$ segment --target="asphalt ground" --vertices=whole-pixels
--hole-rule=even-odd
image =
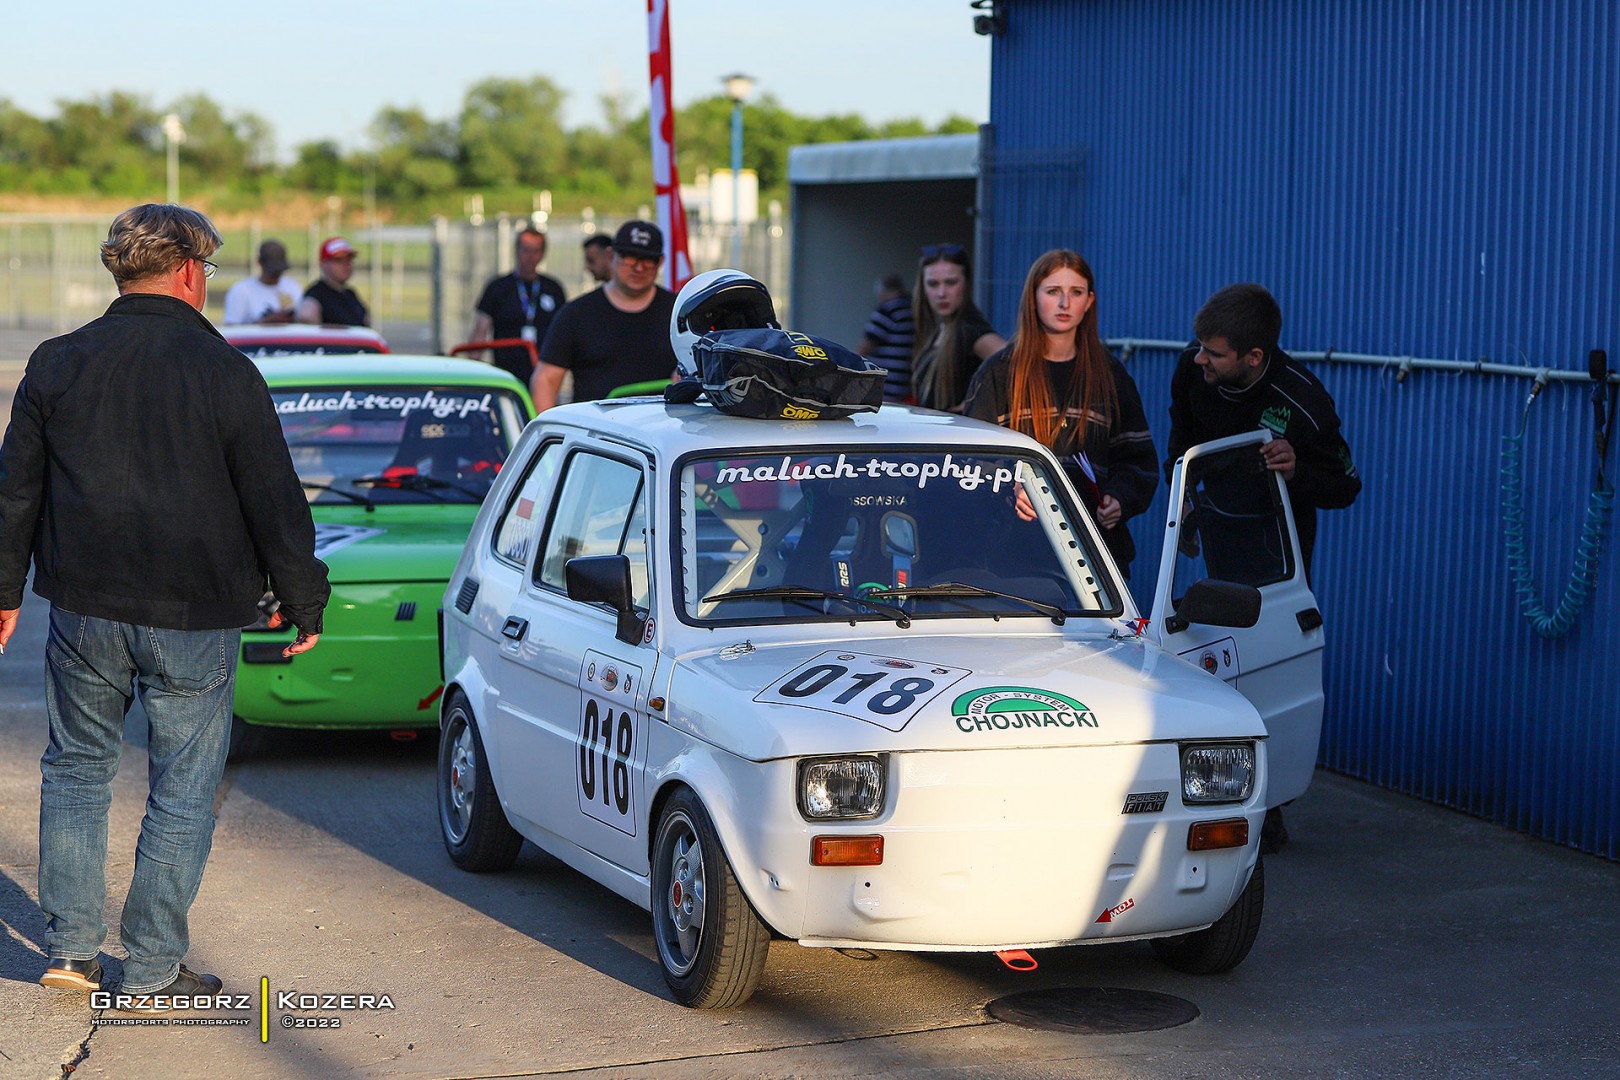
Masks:
[[[120,1014],[93,1012],[86,994],[38,987],[45,960],[37,891],[38,757],[44,746],[43,603],[29,596],[19,632],[0,665],[0,1078],[130,1078],[502,1077],[560,1075],[647,1077],[941,1076],[1150,1078],[1219,1077],[1614,1077],[1619,1075],[1620,867],[1328,773],[1287,814],[1293,842],[1267,861],[1266,919],[1249,960],[1227,976],[1190,977],[1160,966],[1145,943],[1040,951],[1038,971],[1015,974],[989,956],[819,950],[774,941],[761,989],[743,1008],[697,1013],[674,1004],[661,982],[646,914],[529,847],[511,872],[477,877],[455,869],[442,850],[434,810],[435,739],[398,743],[380,735],[276,735],[255,759],[229,767],[218,793],[214,852],[192,915],[191,967],[219,974],[251,1007],[205,1014],[234,1026],[115,1026]],[[1146,989],[1192,1002],[1200,1015],[1182,1026],[1131,1034],[1087,1035],[1030,1030],[992,1019],[985,1005],[1006,993],[1054,988]],[[116,928],[146,790],[143,721],[133,712],[112,812],[105,963],[112,983],[119,974]],[[389,1008],[326,1008],[327,995],[389,997]],[[0,370],[0,405],[17,376]],[[260,980],[270,987],[261,1039]]]
[[[530,848],[511,872],[477,877],[454,869],[441,849],[433,803],[435,739],[396,744],[384,736],[276,735],[255,759],[229,767],[218,794],[215,848],[192,918],[191,966],[223,976],[227,991],[251,995],[251,1009],[208,1014],[248,1022],[234,1027],[113,1027],[82,993],[41,988],[43,921],[36,906],[38,756],[43,746],[43,603],[30,597],[18,636],[0,663],[0,1064],[0,1077],[55,1078],[71,1062],[75,1077],[480,1077],[576,1074],[661,1077],[838,1076],[1351,1077],[1616,1076],[1620,866],[1522,837],[1489,824],[1326,773],[1288,813],[1293,842],[1267,861],[1266,919],[1250,959],[1227,976],[1191,977],[1160,967],[1145,943],[1043,951],[1035,973],[1013,973],[988,956],[816,950],[774,941],[762,986],[750,1003],[730,1012],[695,1012],[673,1004],[660,980],[646,914]],[[1200,1017],[1168,1030],[1103,1036],[1032,1031],[990,1019],[985,1004],[1014,991],[1061,986],[1153,990],[1193,1002]],[[134,712],[113,803],[107,922],[116,927],[145,793],[142,718]],[[392,1009],[322,1008],[325,995],[388,995]],[[259,980],[270,986],[268,1039],[260,1041]],[[112,980],[118,975],[116,928],[102,958]],[[339,1027],[282,1028],[304,1019]]]

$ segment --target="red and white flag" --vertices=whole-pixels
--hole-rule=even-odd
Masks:
[[[650,132],[657,221],[667,240],[665,268],[666,286],[676,291],[693,276],[688,248],[686,215],[681,197],[674,147],[674,114],[671,103],[671,51],[667,0],[648,0],[650,96]]]

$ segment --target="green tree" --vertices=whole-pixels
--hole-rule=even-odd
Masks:
[[[134,195],[160,193],[164,186],[163,139],[160,114],[143,97],[122,92],[115,92],[83,102],[58,101],[59,115],[48,123],[55,148],[54,164],[82,169],[97,190],[109,194]]]
[[[377,197],[409,200],[453,191],[457,183],[458,142],[454,125],[449,122],[431,120],[418,109],[388,107],[380,111],[371,123],[371,134],[377,148]]]
[[[286,181],[290,186],[316,193],[335,193],[358,190],[354,174],[344,159],[339,145],[331,139],[301,144],[296,151],[296,160],[286,171]]]
[[[181,160],[196,169],[205,183],[237,186],[255,179],[259,173],[273,164],[274,148],[270,124],[254,113],[244,113],[228,118],[219,105],[205,95],[193,94],[178,100],[171,109],[180,119],[185,132],[185,139],[181,146]]]
[[[468,90],[460,115],[458,132],[463,183],[470,187],[553,187],[569,173],[568,138],[559,120],[566,95],[546,77],[538,76],[526,81],[500,78],[484,80]]]
[[[8,189],[31,189],[48,178],[53,154],[52,132],[44,121],[14,106],[8,99],[0,98],[0,187]]]

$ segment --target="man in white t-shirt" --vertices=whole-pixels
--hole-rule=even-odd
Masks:
[[[258,256],[261,273],[256,277],[245,279],[231,286],[224,297],[224,325],[259,323],[270,324],[293,322],[303,291],[299,284],[286,275],[288,260],[284,245],[274,240],[267,240],[260,246]]]

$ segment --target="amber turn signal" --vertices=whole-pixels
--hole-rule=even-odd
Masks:
[[[884,837],[879,835],[843,836],[813,836],[810,863],[817,866],[868,866],[881,865],[883,860]]]
[[[1249,841],[1249,824],[1246,819],[1237,818],[1210,822],[1195,823],[1190,827],[1187,846],[1191,851],[1244,847]]]

